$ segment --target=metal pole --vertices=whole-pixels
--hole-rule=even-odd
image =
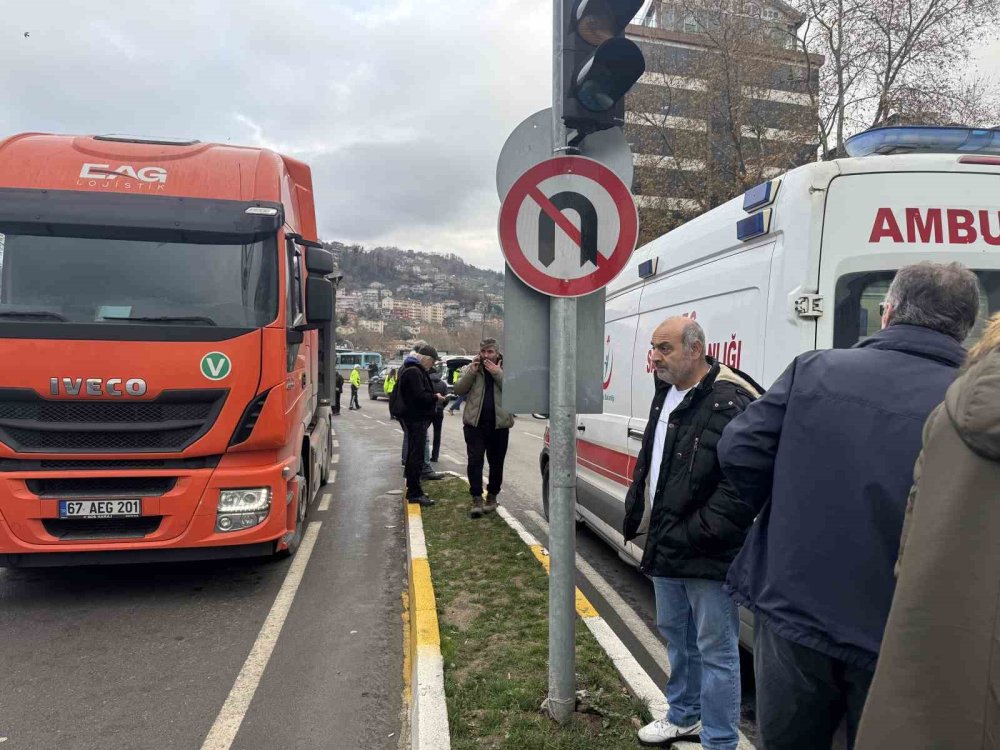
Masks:
[[[574,526],[576,487],[575,467],[576,461],[576,386],[575,353],[577,321],[577,302],[575,298],[551,297],[550,302],[550,381],[549,385],[550,447],[549,479],[550,483],[550,506],[549,651],[549,692],[543,708],[559,724],[569,721],[575,710],[576,693],[575,672],[575,530]],[[562,0],[554,0],[553,69],[553,150],[556,155],[566,152],[567,133],[562,118],[562,49],[564,22]]]

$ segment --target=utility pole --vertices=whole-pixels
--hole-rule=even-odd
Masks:
[[[574,714],[576,697],[575,668],[575,532],[574,524],[576,488],[576,379],[574,346],[577,338],[577,299],[570,297],[553,297],[550,302],[550,496],[549,531],[550,559],[549,595],[549,692],[543,708],[557,723],[565,723]],[[567,147],[567,129],[563,119],[564,100],[563,49],[566,29],[565,0],[553,0],[553,94],[552,101],[553,155],[558,156],[575,150]]]

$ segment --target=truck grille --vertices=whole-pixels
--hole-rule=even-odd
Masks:
[[[141,477],[54,478],[34,479],[25,480],[28,490],[35,495],[45,498],[65,498],[76,497],[100,499],[118,497],[146,497],[161,496],[173,489],[176,484],[176,477]]]
[[[45,400],[29,389],[0,389],[0,440],[18,452],[41,453],[180,452],[207,432],[218,417],[228,392],[224,389],[180,390],[166,391],[154,400],[142,402]]]
[[[146,516],[138,518],[108,519],[43,519],[42,523],[47,533],[54,537],[66,541],[79,540],[120,539],[141,538],[153,533],[157,530],[162,520],[162,516]]]

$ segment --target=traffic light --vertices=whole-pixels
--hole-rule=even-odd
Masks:
[[[578,131],[582,135],[620,125],[624,118],[624,96],[645,71],[645,60],[638,46],[623,36],[624,30],[643,4],[643,0],[563,0],[564,18],[562,61],[563,119],[567,127]]]

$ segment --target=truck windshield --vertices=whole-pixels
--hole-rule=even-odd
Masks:
[[[834,327],[834,347],[847,348],[882,329],[879,308],[895,275],[895,271],[877,271],[844,275],[837,281]],[[968,348],[980,338],[990,316],[1000,310],[1000,271],[979,270],[975,272],[980,284],[980,309],[976,323],[965,343]]]
[[[191,326],[260,327],[275,321],[278,308],[278,278],[276,237],[241,244],[215,244],[200,242],[166,242],[153,239],[82,237],[67,235],[6,233],[0,224],[0,321],[95,323],[111,325],[184,325]]]

